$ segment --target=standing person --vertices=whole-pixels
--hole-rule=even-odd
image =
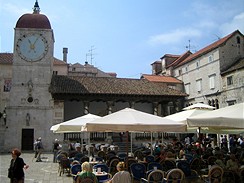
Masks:
[[[39,137],[36,145],[37,151],[37,157],[35,158],[37,158],[36,162],[42,162],[41,157],[41,156],[43,149],[42,141],[41,137]]]
[[[112,179],[107,182],[110,183],[131,183],[131,177],[129,172],[127,171],[125,171],[125,163],[123,162],[119,162],[116,167],[118,171],[113,177]]]
[[[23,169],[27,169],[29,166],[30,165],[26,165],[23,159],[20,157],[21,153],[16,147],[15,149],[13,149],[11,153],[12,153],[12,160],[11,158],[10,166],[8,172],[8,176],[10,179],[10,183],[24,183],[24,173]]]
[[[55,139],[53,146],[53,163],[56,163],[57,162],[56,157],[58,152],[60,148],[59,144],[58,139]]]

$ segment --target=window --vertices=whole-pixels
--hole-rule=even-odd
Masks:
[[[196,80],[196,86],[197,92],[199,92],[200,93],[202,89],[202,79],[198,79],[200,80]]]
[[[74,67],[73,66],[72,71],[76,71],[76,68]]]
[[[216,75],[213,75],[209,76],[209,85],[210,89],[214,89],[215,87],[215,79]]]
[[[199,68],[200,66],[200,61],[198,61],[200,60],[196,61],[196,68]]]
[[[236,39],[237,40],[237,44],[240,44],[240,37],[238,35]]]
[[[58,75],[58,71],[53,71],[53,75]]]
[[[186,83],[188,84],[185,84],[185,92],[188,94],[190,94],[190,83]]]
[[[233,85],[233,76],[229,76],[228,78],[227,76],[227,86]]]
[[[182,74],[182,70],[180,69],[178,71],[180,76]]]
[[[4,79],[4,90],[2,91],[6,92],[10,92],[12,83],[11,79]]]
[[[188,72],[188,66],[185,67],[185,72]]]
[[[213,55],[210,55],[208,58],[209,63],[211,63],[213,60]]]

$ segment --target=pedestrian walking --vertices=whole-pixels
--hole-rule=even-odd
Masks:
[[[11,155],[12,153],[12,158],[10,164],[10,166],[8,170],[8,178],[10,178],[10,183],[24,183],[24,170],[22,169],[26,169],[30,166],[28,165],[26,165],[23,159],[20,157],[21,153],[17,148],[16,148],[12,150]]]

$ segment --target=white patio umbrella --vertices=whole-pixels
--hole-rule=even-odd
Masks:
[[[175,121],[158,116],[143,112],[134,109],[128,108],[126,108],[121,110],[105,116],[101,118],[88,122],[84,125],[84,129],[81,130],[86,131],[109,132],[126,132],[124,131],[133,132],[182,132],[186,131],[186,124],[183,124],[179,122],[175,122]]]
[[[81,132],[82,126],[86,124],[88,122],[92,121],[96,119],[100,118],[102,117],[92,114],[88,114],[86,115],[72,119],[62,123],[54,125],[49,129],[55,133],[68,133]]]
[[[211,109],[194,108],[192,109],[190,109],[183,111],[172,114],[165,117],[163,118],[168,119],[179,122],[183,124],[187,124],[187,118],[192,117],[197,115],[202,114],[206,112],[213,110]],[[185,132],[190,133],[196,133],[198,129],[198,127],[191,127],[187,126],[187,131]],[[201,129],[203,130],[207,130],[206,127],[205,129]]]
[[[187,107],[183,108],[183,110],[200,109],[211,109],[211,110],[215,109],[215,107],[205,104],[201,103],[197,103],[192,105],[191,105]]]
[[[217,130],[218,129],[244,129],[244,103],[240,103],[234,105],[208,112],[192,117],[187,118],[187,123],[189,127],[209,127]]]
[[[127,138],[128,136],[128,132],[182,132],[186,131],[186,124],[184,124],[167,119],[165,119],[162,117],[143,112],[134,109],[128,108],[126,108],[108,115],[90,122],[87,122],[85,126],[84,124],[84,129],[81,130],[86,131],[109,132],[127,132]],[[128,154],[128,149],[127,152]],[[128,141],[128,137],[127,140]],[[128,142],[127,143],[128,146]]]

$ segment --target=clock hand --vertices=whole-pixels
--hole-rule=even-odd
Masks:
[[[37,37],[33,44],[34,45],[35,45],[37,41],[39,38],[40,37]]]

